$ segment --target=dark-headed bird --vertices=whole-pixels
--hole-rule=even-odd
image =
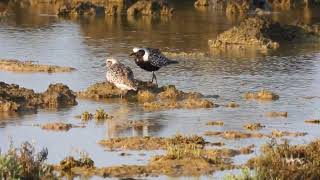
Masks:
[[[113,84],[118,88],[122,90],[132,90],[136,91],[137,89],[136,85],[135,84],[134,76],[132,71],[130,68],[119,62],[115,59],[114,58],[110,58],[106,60],[107,73],[106,74],[107,81]]]
[[[141,68],[145,70],[153,73],[151,82],[153,82],[153,80],[155,80],[157,85],[157,79],[154,73],[156,71],[165,66],[172,64],[177,64],[178,62],[169,59],[162,54],[159,49],[149,48],[140,48],[136,47],[134,48],[133,49],[133,53],[130,54],[130,56],[133,56],[136,64]]]

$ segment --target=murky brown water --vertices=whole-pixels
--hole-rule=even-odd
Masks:
[[[153,112],[146,112],[135,104],[119,102],[99,102],[80,100],[78,106],[56,110],[40,110],[35,114],[23,114],[16,116],[2,114],[0,124],[0,149],[7,150],[11,140],[16,146],[25,141],[33,141],[37,148],[48,147],[49,151],[49,161],[57,164],[64,156],[77,154],[78,150],[88,152],[98,166],[104,166],[122,164],[146,164],[150,156],[160,152],[150,152],[145,156],[138,156],[139,152],[130,152],[133,156],[123,157],[119,156],[120,152],[107,152],[97,144],[100,139],[114,137],[140,135],[169,136],[177,133],[202,135],[206,130],[239,130],[244,131],[243,124],[249,122],[259,122],[267,126],[261,132],[270,133],[273,129],[308,132],[307,136],[296,138],[289,138],[294,143],[305,143],[320,136],[319,125],[304,124],[304,120],[309,119],[320,118],[320,45],[302,44],[289,44],[277,51],[264,56],[255,53],[247,54],[240,52],[224,55],[218,55],[204,59],[181,59],[179,65],[165,68],[158,72],[158,80],[160,85],[174,84],[183,91],[197,91],[206,95],[220,104],[225,104],[231,101],[235,101],[240,104],[239,108],[221,108],[192,110],[173,110]],[[101,19],[64,20],[52,15],[49,11],[31,10],[27,14],[20,11],[14,16],[0,20],[0,58],[12,58],[37,61],[44,64],[52,64],[75,67],[79,70],[73,73],[57,74],[24,74],[4,72],[0,72],[0,80],[9,83],[14,83],[43,92],[50,83],[61,82],[67,84],[72,90],[81,90],[96,82],[105,80],[105,70],[101,65],[107,56],[114,56],[132,68],[137,78],[149,81],[152,75],[137,68],[133,61],[128,56],[133,46],[150,46],[160,48],[165,51],[186,52],[207,52],[207,40],[237,23],[235,19],[226,17],[223,13],[208,9],[195,9],[191,6],[178,8],[174,17],[153,19],[148,17],[136,18],[121,17]],[[104,123],[88,122],[86,128],[74,128],[67,132],[47,132],[31,125],[41,123],[61,121],[76,124],[81,124],[74,116],[86,111],[94,111],[98,108],[103,108],[117,118]],[[286,23],[298,20],[311,23],[320,21],[320,13],[314,10],[303,9],[296,11],[291,11],[272,14],[274,18]],[[273,102],[266,103],[251,101],[246,101],[240,97],[246,91],[257,91],[263,88],[271,90],[280,95],[280,100]],[[138,130],[132,129],[118,132],[114,127],[117,122],[127,120],[148,120],[154,122],[156,126]],[[270,139],[225,140],[215,137],[206,138],[212,142],[223,140],[228,147],[238,148],[252,144],[261,145]],[[288,118],[265,118],[264,113],[270,111],[288,111]],[[208,120],[222,119],[226,124],[221,127],[211,127],[205,125]],[[235,158],[235,163],[243,163],[251,156],[239,156]],[[318,98],[304,99],[305,96],[317,96]],[[213,99],[211,95],[219,95],[219,99]],[[219,173],[214,175],[220,177]]]

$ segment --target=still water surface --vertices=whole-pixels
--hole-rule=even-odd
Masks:
[[[12,141],[16,146],[25,141],[32,141],[37,148],[49,147],[49,162],[57,163],[67,155],[76,155],[78,151],[84,151],[90,154],[97,166],[106,166],[124,164],[146,164],[151,156],[163,152],[159,151],[148,152],[146,156],[141,156],[139,152],[131,152],[131,156],[121,157],[119,152],[108,152],[97,144],[99,140],[112,137],[141,135],[170,136],[179,133],[189,135],[195,134],[201,135],[208,130],[237,130],[244,131],[243,124],[250,122],[259,122],[267,126],[260,132],[269,133],[274,129],[290,131],[301,131],[308,132],[307,136],[296,138],[290,138],[292,143],[305,143],[320,136],[320,126],[305,124],[303,120],[320,118],[320,45],[303,44],[289,44],[277,51],[266,54],[252,53],[248,55],[237,52],[230,55],[215,55],[208,58],[190,58],[179,59],[179,65],[164,68],[157,73],[159,85],[173,84],[183,91],[196,91],[208,96],[208,98],[222,105],[234,101],[240,104],[240,108],[228,108],[222,107],[211,109],[183,110],[171,110],[152,112],[146,112],[138,105],[119,101],[101,102],[78,100],[79,104],[74,107],[55,110],[40,110],[35,114],[23,114],[16,116],[0,115],[0,148],[5,151]],[[140,70],[128,56],[134,46],[148,46],[160,48],[165,51],[184,52],[208,52],[206,41],[239,22],[235,19],[226,17],[222,12],[208,9],[195,9],[191,6],[178,8],[172,18],[130,18],[119,16],[114,18],[66,20],[54,16],[47,11],[21,11],[15,16],[0,20],[0,58],[11,58],[36,61],[43,64],[51,64],[75,67],[78,71],[71,73],[51,74],[35,73],[31,74],[21,73],[0,72],[0,80],[9,83],[15,83],[27,88],[31,88],[38,92],[44,91],[50,83],[64,83],[76,91],[82,90],[94,83],[105,80],[105,70],[101,65],[107,56],[113,56],[132,68],[137,79],[150,80],[151,74]],[[98,108],[103,108],[116,118],[103,123],[90,122],[86,124],[86,128],[74,128],[67,132],[47,132],[31,125],[58,121],[75,124],[82,124],[74,117],[85,111],[93,112]],[[296,11],[291,11],[272,14],[273,18],[285,23],[294,22],[298,20],[311,23],[320,21],[320,13],[313,10],[303,9]],[[264,102],[246,101],[240,97],[244,92],[257,91],[263,88],[271,90],[280,95],[280,100],[273,102]],[[209,142],[224,141],[227,147],[238,148],[253,144],[258,146],[270,140],[266,139],[226,140],[215,137],[205,137]],[[117,123],[129,120],[148,120],[156,124],[156,126],[138,130],[132,129],[120,131],[114,128]],[[269,111],[288,111],[288,118],[268,118],[263,115]],[[208,120],[225,120],[225,125],[221,127],[210,127],[205,125]],[[234,158],[236,163],[244,163],[250,156],[241,156]],[[304,96],[316,96],[312,99],[305,99]],[[219,95],[217,99],[209,98]]]

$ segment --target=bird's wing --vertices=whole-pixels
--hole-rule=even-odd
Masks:
[[[149,56],[149,60],[151,64],[152,65],[158,67],[162,67],[166,65],[167,65],[168,59],[169,58],[167,58],[159,51],[155,52],[155,50],[152,54],[152,51]]]
[[[124,83],[130,85],[134,85],[134,76],[132,70],[128,67],[124,66],[126,65],[120,64],[115,64],[113,68],[113,70],[115,73],[116,78],[118,83]]]

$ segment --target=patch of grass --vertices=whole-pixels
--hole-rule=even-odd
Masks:
[[[273,179],[284,180],[289,178],[294,180],[307,179],[320,179],[320,139],[314,141],[307,145],[290,145],[287,140],[283,144],[279,144],[274,141],[262,147],[262,154],[248,161],[247,165],[250,167],[255,169],[257,178],[262,180],[267,179]]]
[[[51,166],[45,164],[48,155],[48,151],[46,148],[41,150],[40,152],[36,153],[34,148],[29,142],[25,142],[19,148],[15,148],[11,147],[6,153],[0,153],[0,179],[32,179],[36,180],[45,178],[49,178],[54,179],[54,177]]]
[[[256,173],[255,171],[251,172],[249,168],[246,168],[242,169],[240,174],[236,175],[231,174],[227,174],[223,179],[226,180],[260,180],[257,177]]]

